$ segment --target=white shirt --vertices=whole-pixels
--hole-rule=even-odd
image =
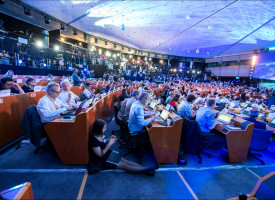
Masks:
[[[72,91],[62,91],[58,97],[61,102],[66,105],[77,105],[75,101],[78,96],[73,93]],[[69,92],[71,93],[71,100],[69,104],[68,103],[68,98]]]
[[[40,99],[37,105],[37,110],[40,116],[42,123],[46,123],[51,121],[57,118],[61,113],[66,111],[66,105],[62,104],[62,102],[57,98],[54,100],[49,97],[46,95]]]
[[[92,91],[87,89],[86,87],[85,90],[84,89],[83,94],[87,97],[85,98],[90,99],[91,94],[93,94],[93,92]]]

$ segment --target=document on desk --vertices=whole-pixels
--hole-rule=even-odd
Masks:
[[[225,127],[231,130],[241,130],[241,128],[233,125],[226,125]]]

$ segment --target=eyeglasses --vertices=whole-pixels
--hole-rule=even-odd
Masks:
[[[57,91],[51,90],[54,92],[58,94],[62,93],[60,92],[62,91]]]

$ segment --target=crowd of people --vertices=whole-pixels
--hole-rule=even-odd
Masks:
[[[104,133],[106,129],[106,123],[102,120],[96,120],[90,133],[89,151],[91,156],[89,166],[96,165],[103,169],[123,169],[132,172],[142,172],[146,171],[149,175],[153,175],[158,166],[155,158],[152,154],[149,137],[144,127],[154,121],[158,117],[155,113],[146,114],[146,108],[149,103],[155,99],[159,99],[159,103],[165,106],[169,105],[169,111],[174,113],[183,118],[197,121],[199,125],[203,139],[203,144],[212,151],[216,151],[226,146],[226,139],[213,130],[217,123],[215,110],[218,107],[228,107],[235,108],[239,107],[241,103],[246,103],[252,108],[251,112],[251,121],[255,120],[255,113],[259,113],[261,110],[269,108],[275,104],[275,92],[273,89],[261,88],[256,88],[245,86],[235,86],[228,82],[218,82],[214,81],[198,83],[199,82],[187,82],[179,78],[175,77],[171,80],[164,81],[161,85],[149,80],[140,82],[128,80],[125,81],[123,77],[118,74],[113,74],[105,73],[103,79],[108,82],[102,92],[92,89],[92,84],[87,81],[88,72],[84,72],[78,73],[78,69],[74,69],[72,76],[64,78],[59,85],[54,80],[52,75],[47,76],[49,84],[46,88],[46,95],[40,99],[37,105],[37,109],[43,125],[57,118],[63,113],[77,108],[80,97],[71,91],[71,86],[77,86],[84,85],[86,89],[82,92],[86,99],[98,99],[100,94],[105,94],[118,88],[118,84],[123,84],[122,92],[119,97],[119,112],[117,115],[120,120],[125,120],[128,126],[130,135],[136,141],[142,141],[141,146],[143,146],[141,153],[145,152],[150,153],[153,165],[148,166],[142,165],[142,157],[137,164],[122,157],[118,165],[110,164],[107,159],[113,151],[110,149],[117,140],[116,136],[112,136],[104,140]],[[0,90],[5,90],[10,89],[12,94],[21,94],[31,92],[36,84],[34,79],[31,77],[26,78],[26,84],[21,87],[13,81],[13,73],[10,69],[1,80]],[[131,90],[129,95],[126,88],[130,86],[136,86],[137,82],[140,86]],[[157,88],[161,90],[160,96],[156,96],[154,92]],[[224,112],[232,112],[228,110]]]

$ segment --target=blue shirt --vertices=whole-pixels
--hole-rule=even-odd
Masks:
[[[80,79],[78,75],[74,73],[72,75],[72,79],[74,86],[79,86],[80,84]]]
[[[192,116],[192,108],[189,102],[187,101],[182,101],[179,106],[178,109],[177,114],[182,117],[187,116],[185,117],[191,118]]]
[[[148,125],[151,121],[151,119],[149,119],[145,120],[144,117],[143,105],[138,101],[137,101],[133,103],[130,109],[129,120],[128,126],[129,128],[130,133],[137,132],[135,131],[140,131],[142,130],[144,126]]]
[[[197,112],[196,116],[196,120],[199,124],[201,131],[204,132],[209,133],[212,128],[213,130],[214,126],[214,112],[208,107],[201,107]]]

